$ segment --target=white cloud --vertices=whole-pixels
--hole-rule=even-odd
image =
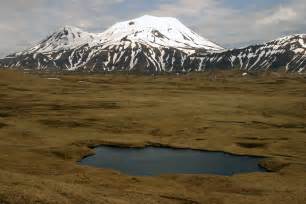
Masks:
[[[260,25],[266,25],[277,24],[283,22],[288,22],[292,21],[297,20],[298,15],[296,11],[294,9],[290,8],[288,8],[280,7],[278,10],[274,11],[271,15],[265,16],[262,18],[258,19],[256,23]]]
[[[296,32],[306,32],[306,24],[304,20],[306,17],[306,0],[288,0],[270,7],[259,9],[255,7],[241,9],[239,7],[232,7],[224,0],[178,0],[175,6],[168,4],[163,4],[159,6],[159,9],[151,11],[152,13],[161,16],[166,15],[170,15],[178,17],[186,24],[190,26],[202,35],[207,38],[223,45],[231,47],[242,46],[246,45],[250,43],[265,41],[273,39],[285,34],[292,34]]]
[[[181,16],[199,16],[203,10],[208,10],[217,6],[218,6],[218,2],[217,1],[209,0],[178,0],[178,2],[174,4],[167,3],[165,4],[161,4],[158,9],[151,12],[154,15],[163,16],[167,15],[168,16],[172,16],[176,17]]]
[[[102,30],[109,26],[118,19],[108,13],[108,9],[116,4],[124,2],[124,0],[64,0],[66,1],[58,0],[9,0],[0,0],[1,5],[0,8],[0,57],[9,53],[24,49],[43,39],[48,35],[64,25],[71,25],[80,27],[84,29],[95,30]]]

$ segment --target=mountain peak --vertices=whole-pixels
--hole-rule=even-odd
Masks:
[[[69,25],[66,25],[64,26],[57,30],[59,31],[56,32],[74,32],[72,33],[79,32],[85,32],[83,30],[77,27]]]
[[[291,34],[293,35],[284,36],[273,41],[289,41],[299,39],[305,39],[306,41],[306,34]]]
[[[162,46],[167,47],[174,47],[182,50],[188,52],[192,50],[199,49],[204,49],[208,51],[216,51],[223,50],[223,48],[211,42],[192,31],[184,25],[178,20],[174,18],[168,17],[157,17],[148,15],[144,15],[144,16],[130,20],[122,22],[117,23],[103,33],[106,39],[112,42],[119,41],[123,39],[127,39],[132,41],[144,43],[153,46],[158,47]]]
[[[79,28],[74,26],[66,25],[55,32],[39,43],[39,44],[28,50],[25,52],[35,52],[42,53],[55,52],[53,51],[72,49],[81,45],[83,45],[92,41],[95,39],[95,34],[90,33],[86,32]]]
[[[306,34],[295,34],[287,36],[286,36],[279,38],[275,40],[273,40],[265,44],[273,44],[279,46],[288,46],[292,47],[292,49],[296,52],[300,52],[304,53],[304,50],[299,48],[306,48]]]
[[[122,22],[125,23],[129,22],[129,25],[134,22],[135,23],[131,25],[137,25],[143,28],[148,28],[162,29],[162,27],[166,27],[171,29],[180,28],[188,29],[186,26],[177,19],[172,17],[160,17],[148,15],[145,15],[138,18],[132,19],[133,20]]]
[[[138,21],[151,21],[149,22],[157,21],[161,22],[164,21],[164,22],[166,21],[171,22],[175,21],[177,24],[178,22],[181,23],[179,20],[173,17],[161,17],[149,15],[144,15],[142,16],[133,20]]]

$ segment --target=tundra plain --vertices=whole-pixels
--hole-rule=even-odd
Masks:
[[[0,69],[0,203],[24,204],[29,203],[69,204],[82,203],[140,204],[147,203],[224,204],[271,204],[302,204],[306,202],[306,75],[271,73],[243,76],[238,72],[198,73],[183,75],[171,75],[149,76],[130,74],[35,73],[34,73]],[[153,177],[141,177],[129,176],[110,169],[101,169],[79,165],[78,161],[85,156],[94,153],[91,147],[104,144],[120,146],[141,147],[150,145],[218,151],[244,155],[253,155],[267,157],[259,164],[270,171],[266,173],[239,174],[232,176],[200,175],[164,175]]]

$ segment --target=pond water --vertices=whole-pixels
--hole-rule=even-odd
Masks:
[[[263,157],[242,156],[234,155],[221,152],[212,152],[196,150],[153,147],[137,148],[125,148],[117,147],[102,146],[95,148],[96,154],[85,158],[80,161],[80,164],[103,168],[113,169],[129,175],[138,176],[154,176],[164,174],[206,174],[227,175],[227,176],[240,173],[255,172],[264,172],[265,170],[257,165],[262,158]]]

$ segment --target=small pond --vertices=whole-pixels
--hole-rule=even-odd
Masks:
[[[227,176],[240,173],[255,172],[264,172],[265,170],[258,165],[258,164],[262,157],[245,156],[241,156],[219,152],[214,152],[195,150],[154,147],[136,148],[125,148],[117,147],[102,146],[95,148],[96,154],[85,158],[80,161],[80,164],[103,168],[113,169],[129,175],[138,176],[154,176],[164,174],[206,174],[227,175]]]

